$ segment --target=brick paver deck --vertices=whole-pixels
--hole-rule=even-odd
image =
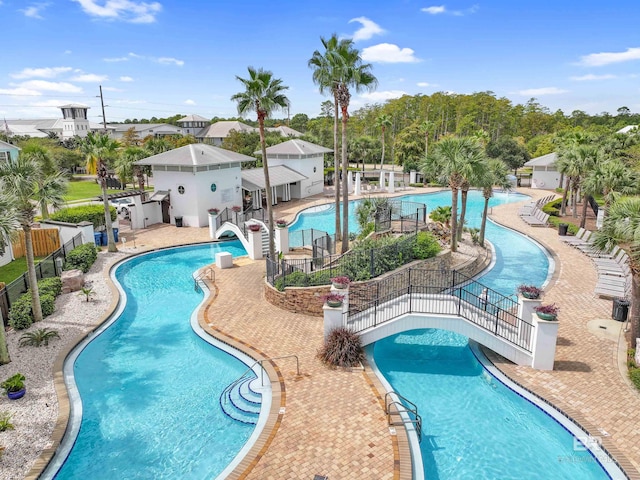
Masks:
[[[282,400],[285,410],[271,425],[272,429],[262,441],[259,456],[244,463],[252,466],[245,479],[311,479],[316,474],[328,475],[332,479],[369,479],[400,478],[398,451],[403,451],[406,462],[406,449],[389,434],[379,397],[371,386],[371,379],[361,371],[331,370],[320,363],[314,355],[322,342],[322,320],[278,309],[265,301],[263,292],[264,263],[237,259],[234,268],[216,271],[216,291],[201,318],[208,326],[242,341],[269,357],[293,354],[299,355],[302,374],[297,377],[292,359],[276,360],[284,385]],[[495,355],[490,355],[500,369],[519,383],[563,410],[595,435],[602,436],[604,444],[633,478],[640,477],[640,395],[625,378],[624,366],[618,363],[624,357],[625,343],[616,334],[622,324],[610,320],[611,302],[595,297],[596,272],[588,257],[561,242],[555,229],[529,227],[517,217],[517,203],[494,208],[492,216],[496,221],[521,231],[539,241],[555,252],[556,274],[545,292],[545,302],[555,302],[561,307],[559,335],[555,369],[547,373],[517,366]],[[209,241],[207,228],[178,228],[162,225],[136,232],[137,244],[140,250],[175,244]],[[291,219],[296,210],[310,204],[299,203],[280,206],[278,215]],[[132,246],[130,232],[124,231],[128,247]],[[325,199],[315,199],[312,203],[324,203]]]

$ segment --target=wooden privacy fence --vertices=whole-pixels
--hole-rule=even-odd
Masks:
[[[35,257],[42,257],[46,256],[60,248],[60,241],[58,229],[32,229],[31,232]],[[24,231],[20,231],[18,240],[12,243],[13,253],[15,258],[21,258],[26,256],[25,237]]]

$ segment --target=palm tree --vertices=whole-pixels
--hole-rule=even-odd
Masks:
[[[631,329],[632,347],[639,348],[635,343],[640,334],[640,197],[623,198],[612,204],[603,223],[602,229],[594,233],[594,245],[603,251],[613,244],[625,249],[629,255],[629,263],[632,274],[631,303],[630,321]]]
[[[449,185],[452,194],[451,211],[451,252],[457,252],[458,206],[458,194],[466,179],[473,178],[479,166],[479,162],[482,157],[482,152],[477,142],[471,138],[447,136],[438,142],[434,148],[432,156],[428,157],[421,167],[421,171],[428,177],[435,176],[439,178],[441,182]]]
[[[474,185],[478,185],[481,181],[486,165],[483,161],[487,158],[484,152],[484,148],[480,142],[476,137],[470,137],[470,148],[467,154],[467,161],[470,162],[469,176],[465,177],[460,188],[461,192],[461,208],[460,219],[457,228],[457,241],[461,240],[466,217],[466,209],[469,189]]]
[[[91,174],[96,174],[97,178],[102,190],[103,203],[108,243],[108,252],[118,252],[115,242],[113,232],[110,207],[108,202],[107,185],[107,162],[116,155],[116,151],[119,147],[119,143],[105,134],[97,134],[90,131],[80,144],[80,151],[86,156],[87,166],[87,171]]]
[[[424,133],[425,139],[425,157],[428,156],[428,152],[429,136],[432,132],[435,127],[435,122],[427,120],[426,120],[419,124],[419,126],[420,130]]]
[[[496,159],[487,159],[484,174],[480,180],[479,184],[482,188],[483,197],[485,198],[479,237],[479,244],[484,247],[484,243],[486,228],[486,224],[488,213],[488,208],[490,199],[493,195],[493,187],[496,186],[505,190],[510,190],[512,186],[507,177],[508,171],[508,166],[502,160]]]
[[[3,190],[0,193],[0,254],[3,254],[12,233],[20,228],[17,212],[11,196]],[[6,340],[6,336],[2,314],[2,310],[0,308],[0,365],[10,363],[10,358]]]
[[[385,114],[381,114],[377,119],[375,125],[381,129],[381,135],[382,151],[380,168],[382,171],[385,157],[385,134],[386,128],[391,126],[392,124],[391,118]]]
[[[584,228],[586,224],[586,219],[588,198],[596,192],[590,189],[596,186],[592,183],[586,183],[585,179],[588,173],[594,170],[597,165],[603,162],[603,153],[601,149],[594,145],[580,145],[576,150],[578,162],[578,176],[574,178],[576,185],[573,191],[577,193],[578,189],[582,194],[582,211],[580,223],[580,228]]]
[[[321,41],[324,48],[324,52],[314,51],[312,57],[308,62],[308,66],[313,69],[313,82],[319,87],[320,93],[325,94],[329,93],[333,96],[334,122],[333,134],[334,138],[334,149],[333,147],[334,161],[335,209],[335,233],[337,241],[342,238],[341,232],[340,215],[340,194],[339,181],[340,159],[338,155],[338,86],[341,78],[342,56],[337,52],[347,49],[352,48],[353,41],[348,39],[341,39],[334,33],[328,40],[321,36]]]
[[[359,51],[349,43],[348,48],[342,48],[337,51],[340,57],[339,82],[337,89],[337,95],[342,115],[342,175],[343,179],[342,188],[343,203],[342,208],[343,233],[342,238],[342,254],[349,250],[348,185],[346,180],[348,172],[347,141],[347,133],[348,109],[351,95],[349,89],[354,88],[356,92],[375,89],[378,83],[376,77],[371,73],[372,65],[363,63]]]
[[[127,181],[133,180],[134,172],[139,181],[138,173],[141,169],[133,164],[137,161],[147,157],[148,153],[143,148],[135,146],[129,146],[120,152],[115,164],[115,171],[122,184],[126,185]]]
[[[67,179],[62,172],[56,172],[37,179],[37,190],[34,195],[34,200],[36,200],[40,208],[42,219],[49,219],[49,213],[48,206],[50,205],[55,209],[60,208],[64,203],[64,195],[67,190]]]
[[[259,126],[260,141],[262,156],[262,162],[265,180],[265,185],[267,204],[267,210],[269,222],[269,257],[272,261],[276,259],[275,252],[273,208],[272,194],[267,160],[264,124],[264,120],[277,110],[286,108],[290,101],[283,92],[289,88],[283,85],[281,79],[274,78],[272,72],[265,70],[248,67],[249,78],[244,79],[236,75],[236,79],[244,85],[245,90],[232,96],[231,100],[237,102],[238,113],[243,116],[252,111],[256,112]]]
[[[33,243],[31,232],[37,209],[36,199],[39,191],[39,184],[47,181],[47,177],[42,173],[36,161],[22,156],[0,162],[0,191],[10,197],[18,222],[24,233],[28,281],[32,304],[32,310],[34,321],[41,321],[43,317],[38,288],[34,257]]]
[[[585,189],[597,193],[602,193],[604,200],[604,209],[605,213],[615,201],[619,199],[621,195],[633,194],[637,191],[637,179],[631,170],[621,161],[616,159],[602,161],[596,164],[594,169],[588,172],[584,181]]]

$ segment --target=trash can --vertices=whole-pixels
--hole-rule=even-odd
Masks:
[[[119,229],[117,228],[112,228],[113,232],[114,240],[115,243],[118,243],[119,239],[118,237],[119,233]]]
[[[107,233],[106,231],[102,231],[100,232],[101,238],[101,245],[103,246],[107,246],[108,244],[108,240]]]
[[[560,236],[566,236],[568,231],[568,224],[564,223],[560,223],[559,225],[558,223],[558,232]]]
[[[101,232],[94,232],[94,241],[96,246],[101,246],[102,244],[102,236]]]
[[[617,321],[624,322],[627,320],[630,302],[625,300],[615,299],[613,300],[612,315],[612,319]]]
[[[181,216],[176,216],[175,219],[175,223],[176,227],[182,227],[183,225],[183,217]]]

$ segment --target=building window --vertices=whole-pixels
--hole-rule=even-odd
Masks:
[[[179,187],[178,185],[178,192],[179,194],[183,194],[185,193],[185,189],[184,186],[180,185]]]

